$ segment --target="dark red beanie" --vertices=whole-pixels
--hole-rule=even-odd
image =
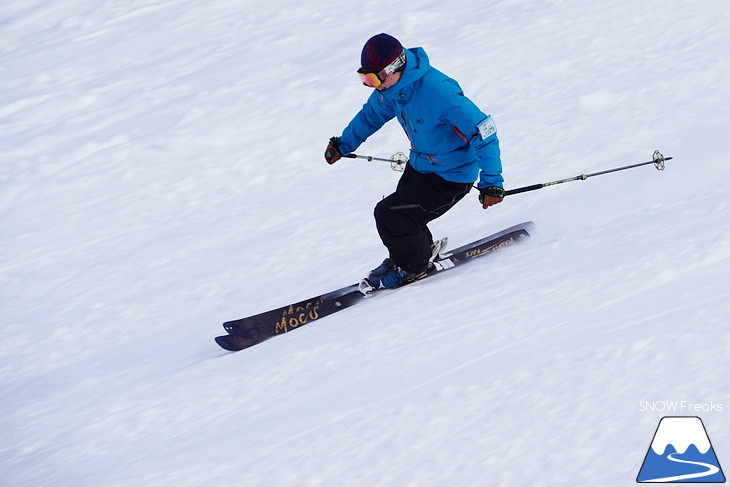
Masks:
[[[361,55],[361,69],[365,70],[380,71],[396,59],[400,55],[403,50],[401,43],[395,38],[385,33],[381,33],[370,38],[364,46]]]

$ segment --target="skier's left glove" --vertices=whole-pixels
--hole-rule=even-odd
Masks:
[[[485,210],[489,207],[502,202],[505,195],[505,192],[503,188],[495,186],[489,186],[491,187],[479,188],[479,201],[482,205]]]
[[[340,159],[342,155],[339,149],[340,142],[338,137],[332,137],[330,139],[324,155],[326,162],[331,165]]]

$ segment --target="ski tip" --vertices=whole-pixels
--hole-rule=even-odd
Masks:
[[[231,329],[231,334],[220,336],[215,338],[216,343],[224,349],[230,351],[239,351],[257,344],[272,337],[263,335],[262,336],[261,330],[258,328]]]
[[[215,338],[216,343],[225,350],[233,352],[239,351],[249,347],[255,344],[250,339],[242,337],[238,337],[233,335],[225,335],[223,336],[219,336]]]
[[[229,335],[225,335],[227,336],[220,336],[215,338],[216,343],[222,348],[225,350],[230,351],[239,351],[230,344]]]

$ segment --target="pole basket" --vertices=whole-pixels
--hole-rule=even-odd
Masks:
[[[405,170],[405,166],[409,161],[409,159],[404,152],[398,152],[390,157],[391,164],[391,168],[393,171],[402,172]]]
[[[657,170],[664,170],[665,168],[665,157],[657,150],[656,149],[653,155],[653,161],[655,166]]]

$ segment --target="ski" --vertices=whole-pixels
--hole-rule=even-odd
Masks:
[[[222,327],[230,334],[214,338],[223,349],[230,351],[239,351],[298,328],[368,299],[381,291],[366,287],[361,283],[348,286],[323,294],[278,308],[237,320],[225,322]],[[528,236],[533,223],[525,222],[440,255],[434,262],[432,268],[421,278],[413,282],[419,282],[424,279],[511,245]]]

